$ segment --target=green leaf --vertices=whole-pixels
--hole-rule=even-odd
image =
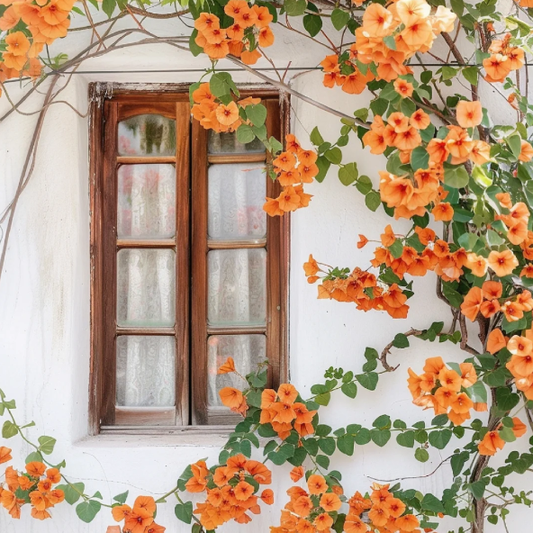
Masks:
[[[232,91],[237,96],[239,96],[239,92],[236,87],[234,83],[230,74],[226,72],[218,72],[211,77],[209,84],[211,93],[215,96],[219,98],[228,95],[230,95]]]
[[[351,434],[346,434],[338,438],[337,442],[337,446],[340,452],[344,453],[344,454],[349,456],[353,455],[354,450],[355,438]]]
[[[315,126],[310,135],[310,139],[312,143],[316,146],[318,146],[324,143],[324,140],[319,131],[317,126]]]
[[[464,166],[452,166],[445,164],[444,179],[444,183],[449,186],[455,188],[463,188],[467,186],[469,181],[469,176]]]
[[[410,164],[414,172],[419,169],[427,169],[429,161],[429,155],[426,150],[422,147],[417,147],[412,151]]]
[[[511,427],[505,427],[501,429],[500,429],[498,433],[501,438],[506,442],[513,442],[517,439]]]
[[[344,383],[341,388],[341,390],[344,394],[352,399],[356,397],[357,393],[357,385],[353,382],[347,382],[349,383]]]
[[[521,139],[520,135],[516,134],[514,134],[509,136],[506,140],[515,158],[519,158],[518,157],[521,151]]]
[[[448,300],[453,307],[459,308],[463,301],[463,296],[454,289],[452,283],[442,282],[442,288],[443,294]]]
[[[18,433],[18,427],[10,421],[6,420],[3,425],[2,430],[2,437],[6,439],[8,439],[14,436]]]
[[[323,156],[319,156],[317,159],[316,164],[319,169],[319,173],[315,176],[315,180],[320,183],[323,182],[324,179],[331,165],[331,163]]]
[[[350,19],[350,14],[342,9],[334,9],[331,14],[331,20],[332,24],[336,30],[341,30],[347,23]]]
[[[305,11],[307,7],[307,0],[285,0],[284,5],[283,3],[287,15],[292,16],[298,16],[302,15]]]
[[[245,144],[249,143],[255,139],[255,135],[252,129],[249,125],[245,124],[241,124],[236,131],[237,137],[238,142]]]
[[[418,461],[423,463],[428,461],[429,459],[429,454],[426,449],[422,448],[418,448],[415,452],[415,457]]]
[[[372,422],[373,427],[380,429],[389,428],[391,425],[391,419],[389,415],[385,414],[384,414],[375,419],[373,423]]]
[[[42,436],[38,438],[39,444],[40,442],[39,451],[47,455],[50,455],[53,451],[56,443],[56,439],[48,436]]]
[[[389,105],[389,102],[383,98],[379,98],[375,100],[374,100],[370,103],[370,107],[375,117],[376,116],[378,115],[381,116],[386,112]]]
[[[326,393],[319,394],[315,397],[315,401],[320,405],[326,406],[328,405],[331,398],[331,393],[329,392],[324,392]]]
[[[329,426],[324,424],[319,424],[316,428],[315,432],[316,436],[323,437],[329,435],[333,429]]]
[[[339,170],[338,175],[340,180],[342,184],[346,186],[350,185],[358,179],[358,173],[357,164],[353,162],[343,166]],[[327,152],[326,155],[327,158]]]
[[[422,510],[429,511],[436,513],[444,513],[445,511],[444,507],[441,501],[436,497],[429,493],[425,495],[420,503]]]
[[[72,505],[78,501],[85,490],[85,485],[81,481],[77,483],[58,485],[56,488],[63,490],[66,502]]]
[[[372,183],[369,177],[365,175],[361,175],[357,180],[356,185],[356,189],[357,187],[358,191],[365,195],[369,193],[372,189]]]
[[[486,482],[482,480],[469,484],[469,488],[473,495],[476,500],[480,500],[483,496],[486,486]]]
[[[406,335],[402,333],[398,333],[394,338],[392,345],[397,348],[404,348],[409,347],[409,340],[407,336]]]
[[[329,161],[334,164],[339,164],[342,160],[342,153],[340,149],[336,147],[335,147],[326,151],[324,155],[328,160]]]
[[[311,37],[315,37],[321,30],[323,25],[321,16],[308,14],[303,17],[303,24],[305,29]]]
[[[188,501],[184,503],[178,503],[175,507],[175,514],[178,519],[186,524],[190,524],[192,520],[193,512],[193,505],[191,501]]]
[[[365,203],[368,208],[372,211],[376,211],[381,204],[381,199],[380,194],[375,191],[370,191],[365,197]]]
[[[458,72],[458,69],[446,66],[443,66],[441,70],[443,80],[449,80],[456,76]]]
[[[113,497],[113,500],[119,502],[117,503],[123,504],[125,503],[129,494],[129,491],[126,491],[126,492],[119,494]]]
[[[405,447],[412,448],[414,445],[414,432],[412,431],[407,431],[400,433],[396,436],[396,440],[399,445]]]
[[[438,449],[444,449],[449,442],[452,436],[452,431],[449,429],[445,429],[441,431],[434,431],[429,434],[429,443],[433,446]]]
[[[371,431],[371,436],[372,440],[377,446],[381,447],[385,446],[391,437],[391,431],[387,429],[381,430],[375,429]]]
[[[321,455],[317,455],[317,457],[315,459],[318,465],[325,469],[328,469],[330,464],[330,460],[327,456]]]
[[[373,372],[357,375],[355,377],[361,386],[371,391],[375,390],[378,382],[379,377],[377,373]]]
[[[326,437],[328,438],[319,439],[318,441],[318,445],[321,450],[328,455],[332,455],[335,451],[336,447],[335,439],[331,437]]]
[[[389,250],[394,258],[396,259],[401,257],[403,253],[403,245],[401,240],[397,239],[396,239],[391,246],[388,247]]]
[[[467,67],[462,69],[462,74],[467,81],[472,85],[477,86],[478,82],[478,79],[479,71],[477,67]]]
[[[367,444],[372,440],[371,431],[366,428],[361,428],[357,433],[355,436],[355,443],[358,445],[363,445]]]
[[[519,402],[519,398],[518,394],[512,392],[509,388],[505,387],[500,388],[496,389],[496,403],[499,410],[503,412],[507,412],[513,409]]]
[[[465,464],[468,460],[469,456],[468,452],[464,451],[459,454],[454,454],[451,459],[451,464],[453,476],[456,477],[461,473],[463,468]]]
[[[110,19],[116,7],[116,0],[103,0],[102,5],[102,9],[106,15],[107,15]]]
[[[76,507],[76,513],[79,518],[86,523],[90,523],[95,517],[101,508],[101,503],[95,500],[91,500],[80,503]]]
[[[261,104],[257,104],[253,105],[250,105],[245,108],[246,116],[252,123],[256,127],[260,127],[264,125],[267,115],[267,110],[265,106]]]

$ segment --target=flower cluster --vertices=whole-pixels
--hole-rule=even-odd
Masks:
[[[348,51],[339,56],[330,56],[322,62],[325,72],[324,85],[331,87],[339,84],[347,93],[362,93],[367,82],[373,79],[391,81],[402,75],[410,73],[411,69],[405,65],[406,61],[418,52],[425,52],[431,49],[434,40],[442,32],[453,31],[456,15],[444,6],[439,6],[432,14],[432,7],[424,0],[400,0],[385,7],[378,3],[372,3],[366,8],[362,21],[362,25],[355,30],[355,42]]]
[[[304,270],[309,283],[314,283],[318,280],[323,279],[318,287],[318,299],[333,299],[340,302],[350,302],[356,304],[357,309],[365,311],[374,310],[385,311],[394,318],[406,318],[409,307],[406,305],[407,297],[396,283],[389,285],[384,284],[378,285],[378,281],[375,275],[357,268],[351,272],[325,273],[319,266],[311,254],[308,261],[304,265]],[[323,271],[326,275],[321,278],[316,275]]]
[[[533,400],[533,330],[530,329],[525,332],[525,336],[520,336],[516,335],[510,338],[507,343],[507,348],[512,355],[510,360],[506,364],[507,368],[515,378],[515,384],[518,390],[522,391],[528,400]]]
[[[480,455],[491,456],[495,454],[498,449],[503,449],[505,442],[500,433],[505,430],[504,426],[500,425],[497,430],[488,431],[478,445],[478,450]],[[512,431],[514,438],[518,438],[522,436],[526,433],[527,429],[524,423],[518,417],[512,417],[512,427],[508,428]]]
[[[65,37],[70,24],[70,14],[75,2],[71,0],[52,0],[41,2],[20,2],[8,0],[3,0],[2,5],[7,7],[0,18],[0,32],[8,31],[4,40],[7,47],[2,52],[0,63],[0,82],[21,76],[30,76],[35,79],[40,76],[42,65],[37,57],[43,49],[45,44],[50,45],[58,38]]]
[[[293,428],[301,438],[316,432],[312,422],[317,411],[314,410],[310,411],[303,402],[296,401],[299,395],[294,386],[290,384],[281,384],[277,392],[272,389],[266,389],[262,392],[261,399],[261,412],[260,423],[263,424],[271,423],[273,430],[277,432],[280,439],[284,440],[290,435]]]
[[[473,322],[480,312],[486,318],[490,318],[498,312],[502,312],[506,318],[508,322],[518,321],[524,316],[524,312],[533,310],[533,299],[530,291],[526,290],[515,296],[508,298],[501,298],[502,294],[502,283],[495,281],[485,281],[481,287],[472,287],[469,291],[461,305],[461,312]],[[494,251],[490,254],[501,254],[505,252],[496,252]]]
[[[372,493],[367,499],[358,492],[348,501],[349,509],[344,526],[345,533],[366,533],[376,529],[384,533],[397,533],[418,532],[419,520],[412,514],[406,513],[406,505],[389,491],[389,485],[381,485],[374,483],[372,487]],[[363,514],[367,512],[366,520]]]
[[[267,7],[256,5],[250,7],[245,0],[230,0],[224,7],[224,13],[233,19],[233,24],[225,28],[221,28],[221,21],[215,14],[202,12],[195,22],[195,28],[198,32],[195,41],[211,59],[216,60],[221,59],[230,54],[239,58],[246,64],[253,65],[262,56],[256,45],[267,47],[272,45],[274,41],[274,35],[269,26],[273,19]]]
[[[483,60],[483,66],[487,75],[485,77],[488,82],[502,82],[512,71],[520,69],[524,64],[524,50],[516,46],[510,44],[511,38],[511,34],[506,34],[502,40],[493,40],[489,48],[490,57]]]
[[[248,513],[259,514],[261,510],[259,504],[260,500],[270,506],[274,500],[273,490],[269,489],[262,490],[259,496],[260,485],[266,485],[271,483],[271,472],[263,463],[248,459],[242,453],[228,458],[226,465],[219,466],[213,472],[208,469],[205,461],[199,461],[191,466],[192,476],[186,483],[187,492],[198,493],[206,492],[206,502],[198,503],[194,513],[199,515],[201,525],[207,530],[213,530],[217,527],[233,519],[237,523],[243,524],[252,521]]]
[[[203,83],[193,92],[192,97],[194,104],[191,110],[192,115],[206,129],[213,129],[216,133],[225,132],[233,132],[242,124],[246,122],[241,118],[239,110],[244,109],[249,105],[255,105],[260,103],[260,98],[247,97],[236,102],[232,101],[226,105],[217,101],[214,95],[210,92],[209,83]]]
[[[456,425],[460,425],[471,417],[470,409],[477,411],[486,411],[488,406],[484,403],[474,403],[469,396],[469,390],[477,381],[477,375],[473,365],[469,363],[462,363],[458,365],[458,371],[446,366],[441,357],[427,358],[424,368],[424,374],[418,375],[409,367],[408,386],[413,398],[413,403],[426,409],[433,408],[436,415],[447,414],[448,418]]]
[[[149,496],[138,496],[135,501],[132,509],[128,504],[117,505],[112,508],[112,515],[117,522],[124,521],[123,533],[164,533],[166,528],[155,523],[154,519],[156,512],[156,504],[154,499]]]
[[[316,164],[318,155],[315,151],[303,149],[294,135],[290,134],[286,136],[286,151],[282,152],[273,162],[274,170],[276,174],[276,179],[283,188],[280,194],[276,199],[270,198],[266,198],[266,202],[263,209],[271,216],[283,215],[285,212],[294,211],[300,208],[308,206],[312,196],[304,192],[303,187],[303,183],[312,183],[319,170]]]
[[[31,503],[31,517],[41,520],[52,518],[48,510],[64,500],[64,492],[60,489],[52,487],[61,481],[61,474],[57,468],[46,468],[46,465],[39,461],[28,462],[25,468],[26,472],[20,473],[9,466],[5,472],[5,484],[7,488],[0,485],[0,502],[13,518],[19,519],[22,506],[27,503]],[[11,459],[9,448],[0,447],[0,463],[5,462]]]
[[[280,527],[270,526],[270,533],[315,533],[325,531],[330,531],[342,503],[337,492],[343,493],[340,486],[329,487],[323,476],[316,474],[311,474],[307,480],[307,490],[295,485],[286,491],[290,498],[281,513]]]

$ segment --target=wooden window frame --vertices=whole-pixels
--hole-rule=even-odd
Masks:
[[[274,386],[288,378],[288,289],[290,220],[288,216],[267,218],[267,320],[265,328],[217,328],[215,332],[207,326],[207,254],[210,249],[254,247],[230,242],[215,246],[207,240],[207,170],[210,163],[259,162],[258,154],[247,154],[241,157],[231,154],[207,155],[207,131],[196,121],[189,122],[188,84],[172,84],[138,88],[134,85],[93,83],[88,87],[91,106],[90,122],[91,304],[91,352],[89,394],[89,433],[93,435],[110,432],[141,433],[221,432],[237,420],[235,415],[209,410],[207,404],[207,334],[265,333],[267,338],[267,354],[270,360],[269,383]],[[164,425],[146,426],[125,423],[130,415],[132,422],[142,419],[122,411],[121,425],[115,425],[116,343],[117,334],[156,334],[155,330],[140,328],[116,328],[116,261],[118,249],[131,246],[150,248],[171,248],[176,250],[176,322],[173,328],[160,329],[160,334],[176,336],[176,424],[164,424],[165,414],[161,414]],[[143,162],[174,163],[176,170],[177,188],[176,233],[180,238],[148,242],[118,241],[116,236],[117,186],[116,172],[120,164]],[[157,158],[117,156],[117,125],[120,120],[148,112],[162,114],[176,119],[177,150],[175,156]],[[287,98],[270,89],[248,86],[242,90],[243,96],[260,96],[268,109],[267,126],[269,133],[279,139],[287,130],[289,105]],[[267,196],[278,195],[278,183],[267,180]],[[191,197],[197,207],[191,209]]]

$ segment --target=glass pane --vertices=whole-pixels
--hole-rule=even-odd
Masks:
[[[266,360],[266,337],[262,335],[218,335],[209,337],[207,342],[208,360],[208,405],[213,406],[222,406],[218,391],[225,387],[233,387],[241,390],[248,385],[242,379],[233,373],[217,375],[218,368],[231,356],[234,360],[236,369],[243,376],[257,369],[258,364]]]
[[[212,130],[209,130],[208,137],[208,153],[213,154],[230,153],[234,154],[253,153],[261,153],[265,151],[265,146],[257,137],[252,142],[245,144],[238,142],[235,132],[216,133]]]
[[[130,156],[171,156],[175,154],[176,150],[176,127],[175,120],[160,115],[150,114],[140,115],[119,122],[118,127],[118,151],[119,155]]]
[[[208,238],[215,240],[247,240],[264,238],[266,234],[266,214],[263,209],[266,193],[266,176],[263,168],[243,163],[235,164],[213,165],[209,167],[208,176]]]
[[[213,250],[208,253],[208,323],[213,326],[254,325],[266,325],[266,251],[262,249],[239,249],[237,250]]]
[[[125,406],[162,407],[175,405],[175,337],[141,336],[119,336],[117,340],[117,347],[116,402],[118,406]]]
[[[118,252],[117,259],[117,318],[119,326],[140,327],[173,327],[175,320],[175,254],[174,250],[156,249],[123,249]]]
[[[118,213],[117,230],[119,238],[169,238],[174,236],[175,232],[176,204],[176,190],[175,167],[169,164],[143,164],[139,165],[123,165],[118,168]]]

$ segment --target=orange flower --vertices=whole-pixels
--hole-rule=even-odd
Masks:
[[[369,37],[384,37],[391,34],[394,28],[393,26],[394,22],[392,13],[379,4],[373,2],[365,11],[363,17],[363,30],[367,33]]]
[[[478,448],[480,455],[491,456],[495,454],[498,449],[503,449],[505,443],[497,431],[489,431],[478,445]]]
[[[482,256],[478,255],[474,253],[468,253],[467,256],[467,261],[465,266],[471,270],[473,275],[477,277],[485,277],[488,266],[488,260]]]
[[[469,128],[474,127],[480,124],[482,120],[482,107],[480,102],[476,101],[472,102],[462,100],[457,104],[456,111],[456,115],[457,121],[461,127],[465,128]]]
[[[204,32],[209,29],[218,28],[220,27],[220,21],[218,17],[214,14],[208,13],[203,12],[195,21],[194,26],[199,32]]]
[[[317,531],[323,531],[325,530],[330,531],[330,527],[333,525],[333,521],[332,517],[328,514],[326,513],[322,513],[316,517],[313,523],[314,526],[316,527]]]
[[[303,518],[307,517],[314,506],[311,500],[308,496],[300,496],[293,504],[294,512],[298,515]]]
[[[417,518],[411,514],[401,516],[397,519],[395,525],[403,532],[410,532],[415,530],[419,526],[419,522]]]
[[[435,221],[445,221],[443,222],[451,221],[454,215],[454,210],[450,203],[442,202],[437,205],[432,209],[431,213],[433,214]]]
[[[261,56],[261,54],[258,49],[256,49],[252,51],[243,51],[241,55],[241,58],[242,62],[248,65],[252,65],[256,63]]]
[[[480,307],[483,301],[482,290],[478,287],[472,287],[464,299],[463,303],[461,305],[461,311],[465,317],[467,317],[470,321],[474,322],[480,310]]]
[[[222,104],[217,107],[216,112],[216,116],[219,122],[224,125],[230,125],[239,119],[239,111],[237,106],[235,102],[231,102],[226,106]]]
[[[495,273],[498,277],[503,277],[511,274],[514,269],[518,266],[518,261],[514,254],[510,250],[506,249],[500,252],[496,251],[491,251],[488,258],[489,266]]]
[[[280,208],[278,199],[266,198],[266,202],[263,206],[263,210],[270,216],[280,216],[284,214],[284,211]]]
[[[223,404],[228,407],[235,412],[239,412],[240,414],[244,414],[248,408],[245,398],[240,390],[230,387],[225,387],[219,391],[219,395]]]
[[[518,159],[522,162],[530,162],[533,157],[533,148],[529,142],[522,140],[521,143],[521,150]]]
[[[300,467],[295,467],[291,470],[290,475],[291,478],[293,482],[297,482],[298,481],[303,477],[305,472],[303,466],[298,466]]]
[[[1,447],[0,448],[0,464],[10,461],[12,459],[11,452],[12,450],[9,448],[3,446]]]
[[[24,33],[20,31],[16,31],[18,32],[11,33],[6,36],[4,40],[7,45],[7,52],[16,56],[26,56],[26,55],[30,48],[30,43]]]
[[[506,57],[501,54],[494,54],[489,57],[483,60],[483,65],[487,74],[487,78],[489,82],[500,82],[504,80],[506,76],[510,73],[510,67]]]
[[[224,364],[221,365],[218,370],[217,374],[223,374],[230,373],[235,371],[235,366],[234,361],[232,357],[228,357]]]
[[[307,482],[310,493],[314,495],[321,494],[327,491],[328,486],[325,480],[322,476],[317,474],[312,474],[309,478]]]
[[[492,354],[494,354],[502,349],[506,346],[506,341],[501,330],[499,329],[495,329],[488,335],[487,346],[487,351]]]
[[[265,47],[271,46],[274,42],[274,35],[271,29],[267,26],[266,26],[262,28],[261,29],[259,33],[258,40],[260,46]]]
[[[287,186],[289,187],[284,188],[281,193],[277,200],[279,203],[279,208],[283,211],[293,211],[297,209],[301,206],[301,200],[299,195],[296,191],[292,186]]]
[[[357,244],[357,248],[360,249],[364,247],[368,242],[368,240],[364,235],[360,234],[359,235],[359,240]],[[533,265],[531,265],[532,267],[533,270]],[[532,272],[532,276],[533,278],[533,274]]]
[[[409,120],[411,126],[412,126],[419,130],[424,130],[430,125],[431,121],[429,115],[422,110],[423,109],[419,109],[412,114]]]
[[[282,384],[279,388],[277,394],[280,399],[283,403],[289,404],[293,404],[297,397],[298,393],[294,386],[290,384]]]
[[[46,466],[41,462],[36,461],[26,464],[26,469],[27,473],[31,475],[32,477],[37,478],[41,477],[44,473],[46,469]]]
[[[393,84],[395,91],[403,97],[407,97],[408,98],[412,96],[414,88],[412,84],[398,77]]]
[[[342,505],[341,501],[337,495],[333,493],[324,493],[320,500],[320,506],[327,512],[338,511]]]

